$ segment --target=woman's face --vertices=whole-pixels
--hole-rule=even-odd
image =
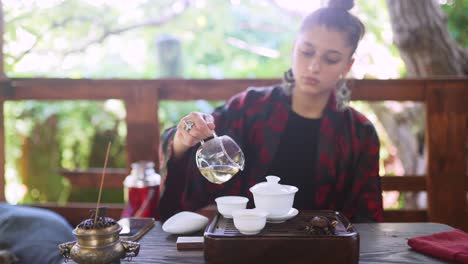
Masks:
[[[307,31],[299,33],[293,48],[292,61],[292,69],[295,80],[295,85],[294,92],[304,94],[315,95],[327,94],[335,88],[339,80],[344,77],[349,70],[353,62],[351,57],[352,49],[347,41],[345,33],[333,30],[326,27],[317,25]]]

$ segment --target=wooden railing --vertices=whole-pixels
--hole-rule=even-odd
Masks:
[[[426,139],[428,151],[427,175],[413,176],[408,175],[399,177],[382,176],[382,190],[417,191],[428,191],[428,210],[385,210],[385,221],[394,222],[403,221],[407,222],[426,221],[440,222],[468,230],[467,192],[468,188],[467,169],[468,101],[468,79],[426,79],[422,80],[348,80],[353,93],[353,100],[376,101],[388,100],[403,101],[416,101],[426,103]],[[224,100],[250,86],[261,86],[280,82],[276,79],[200,80],[96,80],[74,79],[11,79],[0,82],[0,97],[1,103],[12,100],[95,100],[120,99],[124,101],[127,114],[126,118],[127,130],[126,149],[129,163],[140,160],[152,160],[158,163],[158,148],[160,131],[158,117],[158,103],[162,100],[186,101],[199,99],[216,100]],[[74,225],[88,216],[88,210],[94,205],[79,203],[68,203],[67,205],[45,204],[36,205],[51,209],[63,215]],[[99,185],[99,171],[87,170],[83,171],[63,172],[71,181],[74,187],[90,187]],[[111,170],[105,182],[106,188],[122,188],[122,182],[128,170]],[[0,155],[0,200],[4,200],[4,178],[5,150]],[[108,216],[118,219],[123,208],[122,204],[109,204]],[[0,117],[0,148],[4,150],[3,107]]]

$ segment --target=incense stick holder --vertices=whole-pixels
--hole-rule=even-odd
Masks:
[[[59,245],[59,249],[66,262],[70,259],[80,264],[95,264],[120,263],[120,259],[130,259],[138,255],[140,246],[138,242],[126,241],[120,240],[119,234],[122,228],[120,225],[111,218],[107,217],[100,217],[96,224],[94,224],[94,219],[92,218],[86,220],[79,224],[73,231],[73,234],[77,237],[77,241],[64,243]]]

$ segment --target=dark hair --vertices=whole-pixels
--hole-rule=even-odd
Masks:
[[[358,42],[364,34],[365,28],[362,22],[355,16],[348,12],[354,5],[354,0],[329,0],[328,6],[317,10],[306,17],[303,21],[300,28],[300,33],[309,30],[312,26],[320,25],[343,32],[347,34],[349,44],[352,48],[352,54],[356,50]]]

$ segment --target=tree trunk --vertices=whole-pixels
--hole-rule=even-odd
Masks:
[[[407,75],[411,77],[456,76],[468,75],[468,50],[458,45],[450,35],[447,28],[447,19],[436,0],[387,0],[392,26],[394,37],[394,41],[398,48],[407,68]]]
[[[458,45],[448,32],[446,17],[439,5],[438,0],[387,0],[387,4],[390,15],[395,43],[399,49],[401,57],[405,63],[408,77],[458,76],[468,75],[468,50]],[[395,142],[399,142],[403,134],[407,141],[403,144],[395,144],[401,157],[414,161],[419,161],[423,160],[425,149],[422,145],[416,149],[411,142],[416,142],[423,145],[425,140],[420,137],[425,134],[425,123],[421,123],[417,133],[411,132],[415,126],[410,126],[406,122],[402,122],[399,128],[393,128],[400,133],[389,133],[390,138]],[[423,117],[425,113],[423,105],[415,105],[399,114],[400,120],[418,120],[413,116]],[[417,202],[418,197],[411,193],[406,195],[408,208],[421,207]],[[426,172],[426,167],[422,170],[404,163],[405,174],[418,174]],[[387,129],[395,125],[388,122],[382,122]],[[375,113],[381,118],[380,112],[386,112],[381,109]]]

